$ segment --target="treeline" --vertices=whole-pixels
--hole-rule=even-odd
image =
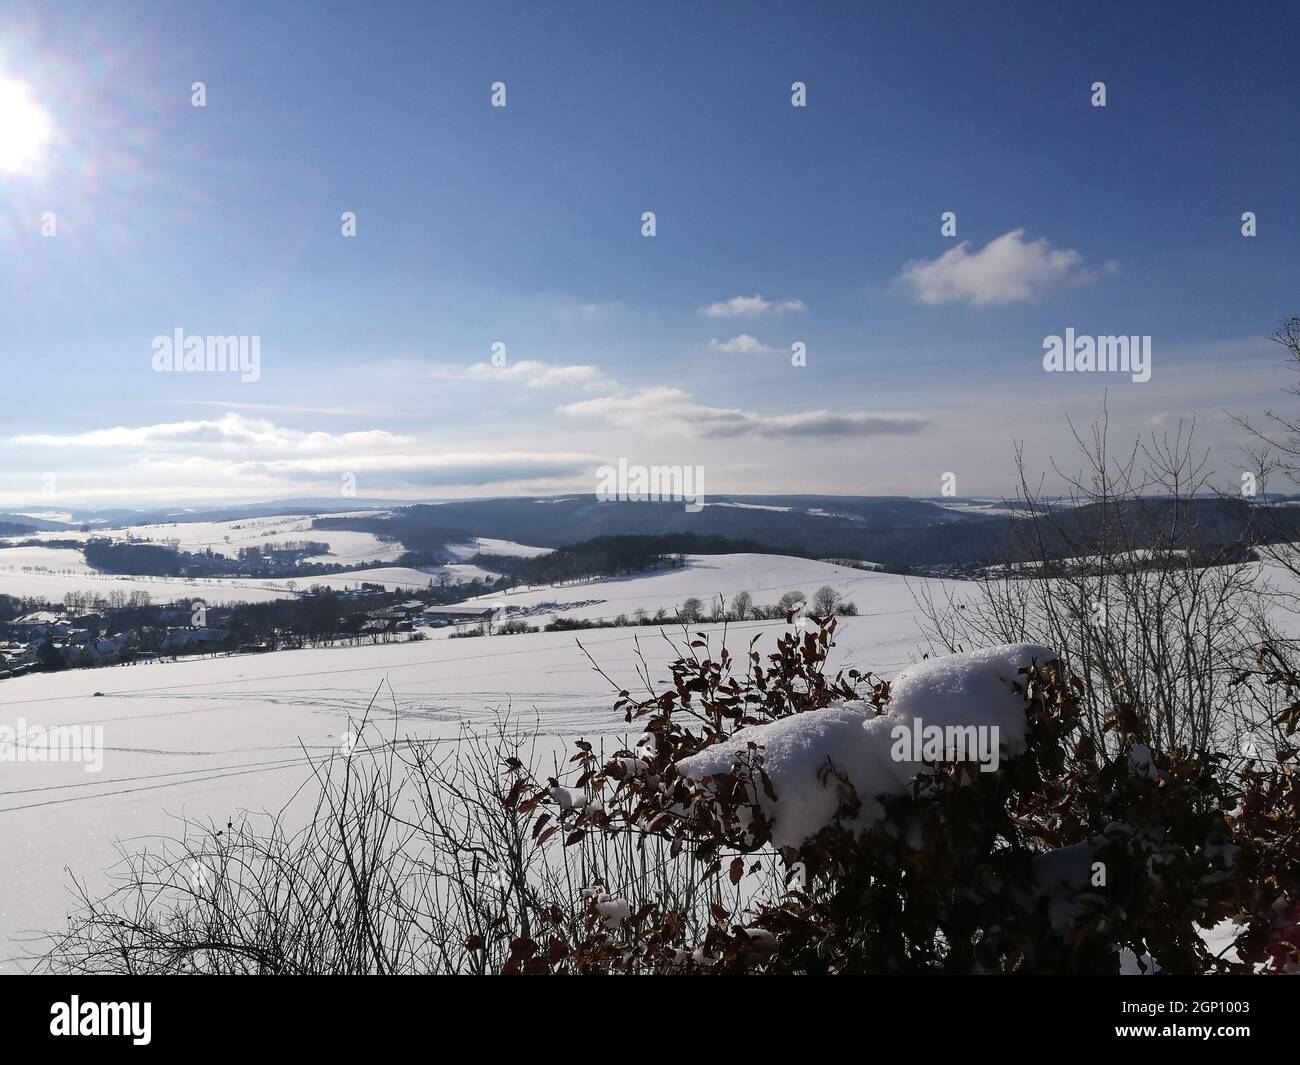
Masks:
[[[105,539],[90,539],[85,544],[83,550],[86,563],[93,569],[104,573],[150,576],[173,576],[188,575],[185,557],[174,549],[158,545],[117,542]]]
[[[811,600],[801,590],[786,591],[775,603],[757,604],[748,590],[737,593],[729,605],[721,595],[707,602],[691,596],[672,609],[660,607],[652,613],[643,608],[609,618],[579,618],[558,616],[541,628],[529,624],[521,618],[508,618],[501,623],[486,622],[452,633],[457,637],[545,632],[561,632],[620,627],[652,626],[773,620],[787,621],[799,615],[821,618],[858,615],[856,603],[846,599],[830,585],[824,585],[815,592]]]
[[[286,558],[298,556],[327,555],[330,551],[330,546],[327,542],[306,540],[287,540],[279,542],[267,542],[259,546],[242,547],[238,551],[239,560],[256,561],[263,557]]]
[[[79,539],[40,539],[32,537],[7,545],[14,547],[35,547],[47,549],[70,549],[80,551],[85,543]]]
[[[519,584],[550,584],[579,580],[623,576],[661,568],[682,566],[686,554],[715,554],[771,551],[757,542],[686,533],[657,535],[626,535],[597,537],[531,558],[483,553],[474,556],[470,561],[486,569],[506,574]]]

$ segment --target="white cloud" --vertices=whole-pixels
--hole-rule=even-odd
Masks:
[[[788,414],[766,415],[735,408],[718,408],[697,403],[689,392],[674,387],[656,387],[628,391],[569,404],[559,408],[559,413],[571,417],[596,417],[619,429],[703,438],[757,437],[775,439],[864,437],[878,435],[901,435],[919,432],[929,424],[925,419],[908,414],[836,413],[822,409]]]
[[[346,416],[373,415],[378,413],[373,407],[363,406],[319,406],[241,402],[237,401],[184,399],[160,401],[173,405],[218,408],[227,411],[244,410],[277,413],[336,415]]]
[[[652,428],[656,418],[666,415],[673,415],[690,407],[693,401],[689,393],[680,388],[664,386],[658,387],[625,390],[618,393],[567,404],[558,408],[558,413],[570,417],[586,417],[599,418],[617,426],[626,427],[642,425]]]
[[[267,495],[310,489],[324,495],[337,494],[342,473],[355,474],[359,490],[373,494],[401,491],[412,495],[428,488],[503,486],[573,481],[590,468],[596,457],[576,452],[513,448],[468,451],[447,448],[434,441],[377,430],[332,433],[293,430],[265,420],[229,413],[216,419],[115,427],[63,434],[32,434],[9,437],[5,443],[17,449],[38,448],[43,468],[58,471],[60,498],[108,498],[113,495],[203,498]],[[103,483],[116,482],[117,486],[106,494]],[[4,494],[17,498],[26,492]]]
[[[594,460],[592,456],[572,453],[521,452],[432,452],[335,456],[324,459],[297,459],[239,463],[233,470],[237,475],[266,476],[294,481],[336,483],[339,475],[350,472],[372,488],[482,487],[487,485],[556,478],[569,478],[587,470]]]
[[[566,322],[581,322],[588,323],[608,321],[622,310],[623,306],[619,301],[608,301],[606,302],[566,303],[556,308],[557,315]]]
[[[805,305],[800,299],[789,299],[769,302],[757,294],[751,297],[740,296],[701,308],[700,313],[705,317],[720,318],[757,316],[805,311]]]
[[[126,452],[190,446],[208,449],[234,449],[243,452],[281,453],[286,452],[316,453],[396,446],[412,443],[413,439],[378,430],[334,434],[291,430],[264,419],[250,418],[228,411],[222,418],[191,420],[133,427],[120,426],[68,434],[28,434],[9,438],[9,443],[54,448],[111,448]]]
[[[602,379],[597,368],[589,365],[554,365],[538,361],[525,360],[500,366],[485,362],[474,364],[463,371],[460,376],[467,379],[497,381],[522,384],[530,388],[542,388],[559,386],[576,387],[589,387],[600,383]]]
[[[751,335],[741,334],[727,340],[711,339],[709,345],[711,349],[729,353],[756,354],[770,352],[772,349]]]
[[[928,425],[927,420],[917,416],[902,414],[852,413],[841,414],[822,409],[783,415],[760,415],[744,411],[707,408],[704,432],[706,436],[736,436],[749,435],[785,439],[805,437],[862,437],[882,435],[908,435],[919,432]]]
[[[1027,301],[1049,286],[1058,283],[1088,283],[1100,276],[1097,272],[1084,269],[1082,257],[1078,251],[1053,249],[1045,239],[1025,242],[1023,229],[1016,229],[992,240],[981,249],[972,252],[970,241],[964,241],[934,260],[915,260],[905,265],[897,280],[911,287],[915,298],[921,303],[933,305],[964,301],[972,306],[992,306]],[[1118,264],[1108,262],[1104,272],[1115,273]]]

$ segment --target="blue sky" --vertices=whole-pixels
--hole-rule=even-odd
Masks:
[[[943,472],[956,472],[959,495],[1012,492],[1012,441],[1023,440],[1034,468],[1068,455],[1069,426],[1099,416],[1106,396],[1117,436],[1163,429],[1192,414],[1226,477],[1242,437],[1226,415],[1284,406],[1288,373],[1267,333],[1300,305],[1294,249],[1298,238],[1296,4],[383,4],[61,4],[9,5],[0,16],[0,162],[5,158],[3,100],[21,99],[49,121],[37,153],[0,173],[0,353],[10,388],[0,435],[0,506],[154,504],[332,494],[349,471],[360,495],[411,498],[594,490],[596,465],[617,461],[704,465],[707,491],[937,495]],[[1042,339],[1066,330],[1152,336],[1152,381],[1115,374],[1045,374]],[[187,334],[260,336],[260,377],[153,371],[151,341],[180,328]],[[493,342],[506,344],[506,369],[488,365]],[[792,82],[807,84],[807,107],[791,107]],[[342,212],[356,212],[357,237],[340,235]],[[1258,236],[1242,237],[1242,212],[1256,212]],[[495,81],[506,83],[507,107],[489,105]],[[1095,81],[1106,82],[1107,107],[1090,105]],[[642,212],[656,213],[656,236],[641,236]],[[957,213],[956,237],[940,234],[945,211]],[[206,107],[191,106],[193,82],[205,82]],[[793,342],[806,344],[807,365],[791,366]]]

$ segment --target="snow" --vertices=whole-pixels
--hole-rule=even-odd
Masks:
[[[499,575],[474,565],[459,563],[437,568],[376,567],[320,576],[272,578],[196,578],[110,575],[88,568],[79,550],[36,547],[0,547],[0,593],[16,597],[36,597],[58,602],[69,592],[86,592],[102,597],[117,589],[127,594],[138,591],[148,593],[155,604],[184,600],[189,603],[198,599],[210,605],[238,602],[259,602],[289,598],[315,587],[331,587],[339,591],[359,588],[364,584],[378,584],[390,591],[425,590],[432,581],[435,587],[447,580],[456,585],[493,580]]]
[[[1144,779],[1155,780],[1159,778],[1159,771],[1154,762],[1152,752],[1146,745],[1134,743],[1128,751],[1128,759],[1130,771],[1136,776]]]
[[[843,824],[853,830],[864,830],[879,822],[885,811],[878,798],[906,793],[914,777],[926,769],[909,748],[901,757],[896,742],[900,726],[906,733],[925,725],[947,728],[972,726],[990,728],[1004,752],[1013,755],[1023,750],[1026,723],[1023,696],[1015,690],[1021,667],[1054,659],[1058,653],[1039,645],[1015,644],[926,660],[901,672],[894,680],[886,713],[880,715],[869,702],[850,701],[741,730],[730,739],[677,763],[682,775],[695,781],[728,772],[751,743],[763,747],[764,766],[777,796],[775,802],[760,788],[755,795],[771,826],[775,846],[797,846],[835,822],[842,802],[837,777],[849,782],[861,803],[858,815]]]
[[[214,553],[234,558],[242,548],[289,540],[307,540],[329,543],[329,553],[307,557],[306,561],[351,565],[363,563],[396,561],[405,550],[400,543],[382,541],[370,532],[312,529],[313,515],[294,514],[246,518],[213,522],[185,522],[128,526],[85,533],[78,530],[47,530],[8,539],[9,543],[25,540],[86,540],[93,536],[122,540],[129,538],[154,543],[178,541],[179,550],[198,553],[211,549]],[[373,512],[356,512],[360,516]]]
[[[942,509],[965,514],[978,514],[988,516],[1023,517],[1025,513],[1024,508],[1006,504],[1001,501],[984,501],[974,500],[965,502],[955,502],[935,501]]]
[[[621,714],[613,711],[614,693],[576,644],[578,638],[613,681],[632,686],[642,653],[657,685],[667,681],[669,650],[654,628],[610,628],[574,633],[542,633],[465,640],[447,639],[450,629],[432,629],[426,641],[302,650],[36,674],[0,681],[0,726],[103,726],[105,741],[103,771],[89,774],[73,763],[0,763],[0,972],[28,969],[29,930],[60,928],[70,907],[68,869],[100,891],[118,838],[137,848],[178,829],[179,815],[224,822],[241,811],[281,810],[310,777],[302,749],[317,757],[334,750],[375,694],[375,713],[386,734],[455,744],[465,731],[485,732],[504,708],[541,730],[542,760],[567,759],[569,741],[584,736],[608,755],[634,741]],[[977,707],[957,696],[963,669],[945,658],[914,664],[921,641],[914,587],[940,598],[963,585],[861,571],[806,559],[739,554],[691,557],[684,569],[584,584],[575,594],[545,587],[502,598],[511,605],[563,600],[598,600],[565,615],[603,617],[662,606],[670,611],[686,598],[749,591],[760,605],[776,601],[785,590],[813,593],[825,583],[856,601],[860,615],[840,618],[830,668],[852,666],[895,678],[891,715],[905,712],[932,724]],[[292,594],[275,583],[27,574],[0,565],[0,594],[33,594],[61,600],[64,590],[149,590],[156,601],[266,599]],[[996,662],[972,668],[966,678],[1001,726],[1004,746],[1024,714]],[[785,626],[779,621],[730,622],[727,643],[735,653],[757,635],[764,654]],[[920,768],[890,762],[887,728],[861,769],[894,783]],[[426,583],[433,574],[390,567],[395,582]],[[832,750],[849,734],[824,717]],[[723,631],[721,625],[699,625],[716,647]],[[1278,568],[1272,575],[1290,590],[1300,585]],[[867,717],[859,705],[855,724],[861,734]],[[834,709],[853,722],[850,703]]]
[[[560,786],[554,786],[549,789],[550,797],[563,812],[581,809],[586,806],[586,795],[579,790],[567,788]]]
[[[219,604],[242,601],[257,602],[290,597],[316,586],[345,590],[375,583],[390,591],[421,590],[448,582],[455,585],[496,580],[501,574],[462,561],[438,568],[380,566],[317,577],[252,579],[248,578],[176,578],[108,575],[90,569],[79,549],[12,545],[22,541],[85,541],[93,536],[155,543],[176,542],[181,551],[199,553],[207,550],[234,559],[242,548],[301,539],[329,543],[329,553],[305,557],[304,562],[346,565],[396,561],[404,551],[401,543],[385,542],[368,532],[313,529],[311,514],[290,514],[219,521],[142,525],[83,532],[76,530],[46,530],[19,537],[0,538],[0,594],[61,600],[68,592],[107,595],[109,591],[146,592],[156,604],[184,599]],[[464,559],[480,552],[528,558],[547,553],[548,549],[483,537],[470,544],[452,545],[452,557]],[[376,515],[382,511],[358,511],[336,517]]]
[[[684,567],[633,576],[533,587],[485,596],[510,608],[525,608],[577,599],[592,601],[581,607],[555,610],[553,614],[569,618],[610,621],[620,614],[630,616],[639,608],[652,615],[662,607],[670,621],[686,598],[699,597],[707,615],[722,596],[728,608],[737,592],[749,591],[756,606],[775,604],[786,591],[801,591],[811,598],[820,587],[828,584],[847,600],[852,600],[863,615],[889,613],[910,618],[917,613],[906,578],[803,558],[766,554],[738,553],[718,555],[687,555]],[[580,587],[581,595],[570,594]]]
[[[92,572],[80,550],[71,548],[25,547],[0,547],[0,573],[13,571],[46,570],[62,573],[87,573]]]
[[[331,751],[381,687],[374,709],[384,733],[454,744],[466,729],[483,733],[505,708],[541,730],[540,756],[568,758],[570,741],[583,736],[610,754],[637,738],[613,706],[615,693],[579,649],[574,633],[541,633],[467,640],[447,639],[451,629],[429,629],[427,640],[356,647],[334,647],[33,674],[0,682],[0,724],[51,727],[70,723],[104,726],[104,771],[93,775],[69,764],[0,764],[0,971],[23,971],[26,930],[60,928],[72,903],[67,870],[89,878],[92,891],[106,885],[101,872],[114,862],[116,838],[142,845],[152,836],[175,833],[180,815],[224,821],[240,811],[280,810],[309,778],[302,747],[316,757]],[[774,601],[793,586],[812,594],[837,567],[781,556],[702,556],[685,569],[584,585],[578,598],[606,601],[591,611],[608,614],[748,588],[758,602]],[[903,578],[840,569],[864,613],[840,619],[833,661],[890,674],[914,660],[919,636],[916,605]],[[654,628],[610,628],[575,634],[613,679],[634,684],[642,649],[656,683],[668,681],[668,649]],[[209,602],[255,597],[231,580],[214,586],[144,579],[93,578],[91,590],[148,588],[158,602],[191,595]],[[733,652],[756,636],[769,648],[784,622],[748,621],[727,626]],[[541,589],[523,598],[563,600],[554,589]],[[699,625],[717,643],[723,626]],[[263,588],[260,595],[270,598],[291,593]]]
[[[771,512],[788,513],[794,509],[788,506],[780,506],[735,502],[712,502],[704,505],[726,508],[754,510]]]
[[[596,898],[594,905],[597,912],[602,918],[605,927],[609,932],[617,931],[631,916],[631,909],[629,903],[624,899],[605,896]]]
[[[22,512],[17,512],[19,517],[29,517],[34,519],[66,523],[72,523],[73,517],[69,512],[59,511],[24,511]]]
[[[0,568],[0,595],[40,598],[60,603],[67,593],[86,593],[106,597],[113,591],[147,593],[154,604],[200,600],[210,605],[237,602],[261,602],[290,597],[295,594],[270,581],[230,578],[195,579],[178,577],[123,576],[98,573],[85,568],[66,567],[73,572],[38,572],[34,570]]]
[[[258,583],[270,588],[286,590],[291,583],[298,593],[317,587],[329,587],[337,591],[358,589],[364,584],[381,585],[388,591],[419,591],[427,589],[432,583],[435,588],[445,581],[455,585],[466,584],[475,579],[482,581],[495,580],[498,574],[469,564],[456,563],[440,567],[376,567],[320,576],[289,578],[271,578]]]
[[[551,553],[551,549],[530,546],[503,539],[489,538],[477,538],[469,543],[447,545],[448,551],[457,559],[465,559],[479,553],[522,558],[532,558]]]
[[[1053,931],[1060,935],[1067,935],[1078,919],[1093,909],[1104,909],[1108,901],[1103,893],[1089,891],[1096,849],[1093,842],[1083,842],[1051,850],[1032,859],[1032,869],[1039,896],[1047,898],[1049,921]],[[1105,840],[1098,837],[1095,843],[1099,847]]]

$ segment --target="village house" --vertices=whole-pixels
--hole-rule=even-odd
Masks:
[[[71,625],[63,615],[48,611],[38,611],[23,616],[9,622],[9,626],[18,639],[33,640],[48,638],[62,638],[70,631]]]
[[[124,635],[114,637],[90,637],[79,643],[70,642],[64,645],[63,654],[66,661],[72,666],[96,666],[109,664],[119,661],[127,645],[127,639]]]
[[[204,628],[182,628],[169,631],[161,646],[163,651],[172,652],[183,650],[199,652],[217,650],[230,640],[229,630],[203,627]]]

